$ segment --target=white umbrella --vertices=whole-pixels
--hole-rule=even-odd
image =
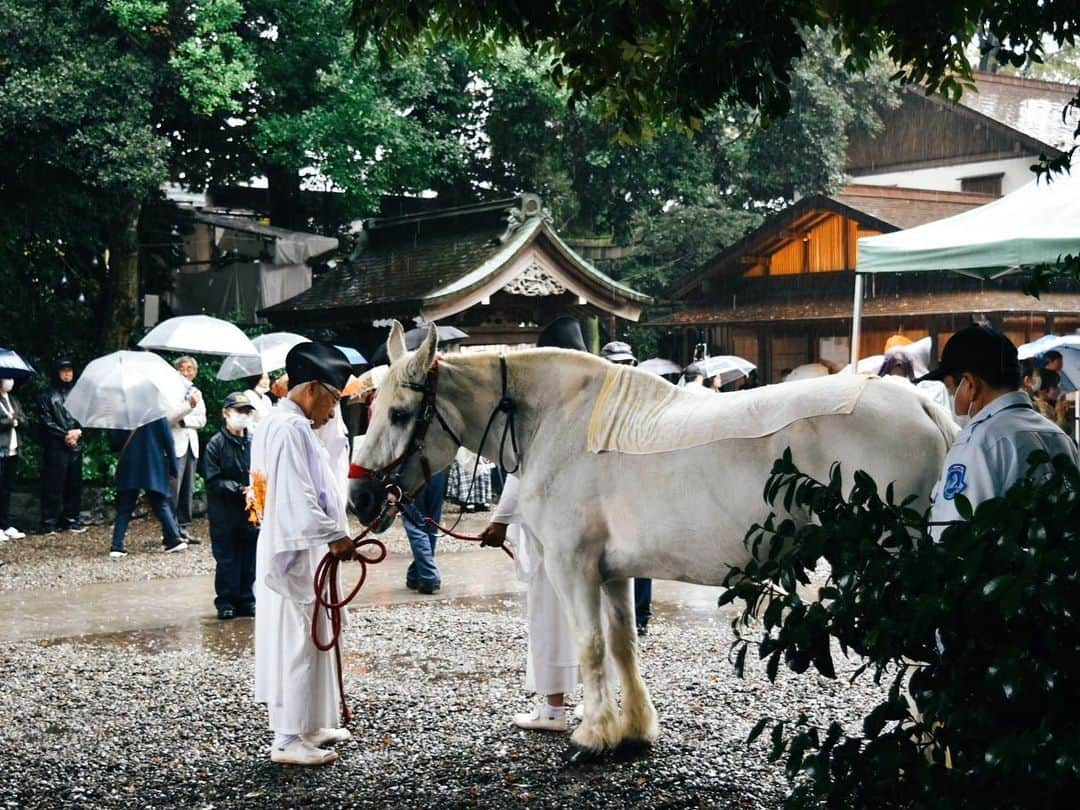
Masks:
[[[740,378],[749,377],[749,373],[757,369],[756,365],[738,356],[714,356],[699,360],[694,363],[701,371],[704,377],[708,379],[720,375],[723,386]]]
[[[1080,387],[1080,335],[1072,335],[1058,336],[1048,335],[1035,341],[1018,347],[1018,359],[1031,359],[1050,350],[1055,350],[1061,353],[1062,359],[1061,387],[1064,392],[1071,393]]]
[[[138,343],[139,348],[178,352],[187,352],[195,354],[258,356],[259,352],[249,338],[236,326],[226,321],[206,315],[194,315],[169,318],[156,326]]]
[[[255,338],[251,342],[258,352],[258,356],[254,356],[239,354],[226,357],[217,375],[219,380],[235,380],[271,372],[284,368],[287,354],[292,348],[301,343],[310,342],[310,339],[298,334],[286,332],[264,334]]]
[[[149,352],[119,351],[94,360],[87,365],[70,392],[65,403],[66,408],[83,427],[133,430],[166,415],[182,403],[190,386],[188,380],[160,357]]]
[[[682,368],[672,361],[662,358],[654,358],[643,361],[639,364],[638,368],[645,371],[658,375],[678,374],[682,372]]]

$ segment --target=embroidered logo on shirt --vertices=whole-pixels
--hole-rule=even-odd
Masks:
[[[953,500],[955,496],[963,492],[966,487],[966,465],[962,464],[953,464],[948,469],[943,490],[943,495],[946,500]]]

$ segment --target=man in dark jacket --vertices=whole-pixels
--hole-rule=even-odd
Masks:
[[[116,513],[110,557],[119,558],[126,556],[124,549],[124,539],[141,490],[145,491],[147,499],[161,524],[164,536],[164,552],[184,551],[188,544],[182,541],[179,528],[171,506],[172,486],[170,479],[175,479],[178,469],[169,422],[164,416],[131,432],[110,431],[110,443],[120,453],[116,474]]]
[[[258,530],[248,519],[246,507],[246,493],[249,483],[250,457],[250,430],[253,419],[254,406],[244,393],[234,392],[226,398],[222,409],[223,427],[208,443],[204,455],[204,478],[207,490],[209,526],[212,549],[217,564],[215,578],[215,605],[219,619],[226,620],[239,616],[254,616],[255,608],[253,589]]]
[[[55,535],[58,529],[80,533],[87,531],[81,522],[82,471],[83,451],[81,427],[68,411],[65,403],[76,378],[72,359],[64,357],[56,362],[51,387],[40,397],[39,406],[43,456],[41,505],[42,511],[42,534]]]

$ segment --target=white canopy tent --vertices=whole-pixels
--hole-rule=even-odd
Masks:
[[[1049,184],[1045,179],[1035,181],[1000,199],[963,213],[906,230],[859,239],[856,273],[850,361],[857,366],[861,326],[864,274],[949,271],[984,279],[993,279],[1016,271],[1025,266],[1054,264],[1066,254],[1080,255],[1080,175],[1056,175]]]

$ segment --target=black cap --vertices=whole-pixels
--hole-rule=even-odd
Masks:
[[[288,376],[290,390],[306,382],[316,381],[323,383],[341,391],[345,386],[352,372],[352,368],[344,354],[332,345],[315,342],[307,342],[298,344],[290,350],[286,358],[286,372]]]
[[[223,403],[223,409],[254,409],[254,406],[250,400],[244,392],[233,392],[228,394]]]
[[[556,319],[546,326],[539,334],[537,340],[537,347],[550,347],[583,351],[587,351],[579,322],[575,319],[567,316],[563,316]]]
[[[54,367],[56,371],[66,368],[74,369],[75,365],[74,361],[70,356],[62,355],[55,360]]]
[[[939,367],[922,378],[928,380],[941,380],[948,374],[958,379],[964,372],[970,372],[995,387],[1009,386],[1014,387],[1020,383],[1021,370],[1016,347],[1007,336],[988,327],[973,325],[957,332],[949,339],[943,350]]]

